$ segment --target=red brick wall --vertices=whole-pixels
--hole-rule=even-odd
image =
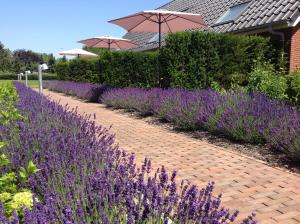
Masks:
[[[290,59],[290,72],[293,72],[300,69],[300,25],[297,25],[299,26],[293,28],[292,33],[291,42]]]

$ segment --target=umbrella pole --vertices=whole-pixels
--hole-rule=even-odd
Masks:
[[[159,14],[159,49],[161,49],[161,22],[162,24],[161,19],[161,14]]]
[[[159,53],[160,55],[161,47],[161,23],[162,25],[161,18],[161,14],[159,14]],[[160,71],[161,70],[160,67],[159,57],[157,61],[158,71],[157,69],[158,73],[159,83],[159,87],[162,87],[162,83]]]

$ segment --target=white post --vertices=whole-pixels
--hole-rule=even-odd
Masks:
[[[42,78],[42,69],[41,65],[38,65],[38,70],[39,84],[39,93],[42,94],[43,93]]]
[[[28,75],[26,71],[25,76],[25,84],[27,88],[28,86]]]

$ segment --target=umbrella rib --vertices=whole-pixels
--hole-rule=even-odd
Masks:
[[[120,49],[121,49],[120,44],[119,46],[118,42],[115,42],[115,43],[119,48]]]
[[[168,20],[165,21],[168,22],[169,22],[178,18],[178,16],[176,15],[172,15],[174,16],[176,16]],[[170,17],[172,16],[171,14]],[[167,19],[168,19],[168,18],[167,17]]]
[[[151,16],[149,18],[143,15],[142,15],[145,19],[137,24],[135,26],[128,30],[128,32],[130,32],[135,28],[147,20],[149,20],[149,19]]]
[[[154,15],[151,15],[148,17],[144,15],[141,15],[146,18],[146,20],[156,23],[160,23],[150,18]],[[157,20],[160,20],[158,18],[157,16]],[[155,14],[156,16],[158,15],[156,14]]]
[[[185,18],[178,15],[179,18],[189,21],[194,23],[199,24],[206,27],[208,26],[204,23],[201,23],[194,21],[190,19]],[[202,18],[201,17],[201,19],[202,19]]]
[[[116,19],[108,21],[108,22],[113,23],[113,22],[121,20],[130,18],[142,15],[143,14],[136,13],[138,14],[131,15]]]
[[[163,17],[164,18],[164,22],[167,26],[170,32],[172,33],[172,31],[168,23],[167,18]]]
[[[105,40],[98,40],[98,42],[95,42],[97,43],[90,46],[91,47],[93,47],[100,43],[104,41]]]

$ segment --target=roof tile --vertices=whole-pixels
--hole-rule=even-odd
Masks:
[[[246,29],[269,24],[276,22],[281,22],[286,23],[296,19],[300,16],[300,0],[222,0],[174,0],[162,6],[161,8],[173,11],[183,11],[201,14],[206,23],[216,32],[240,32]],[[234,22],[230,22],[226,24],[215,25],[215,22],[231,7],[237,4],[249,2],[249,6],[247,8]],[[147,50],[157,48],[159,44],[149,44],[148,41],[153,37],[154,33],[127,33],[124,37],[142,45],[134,50]]]

